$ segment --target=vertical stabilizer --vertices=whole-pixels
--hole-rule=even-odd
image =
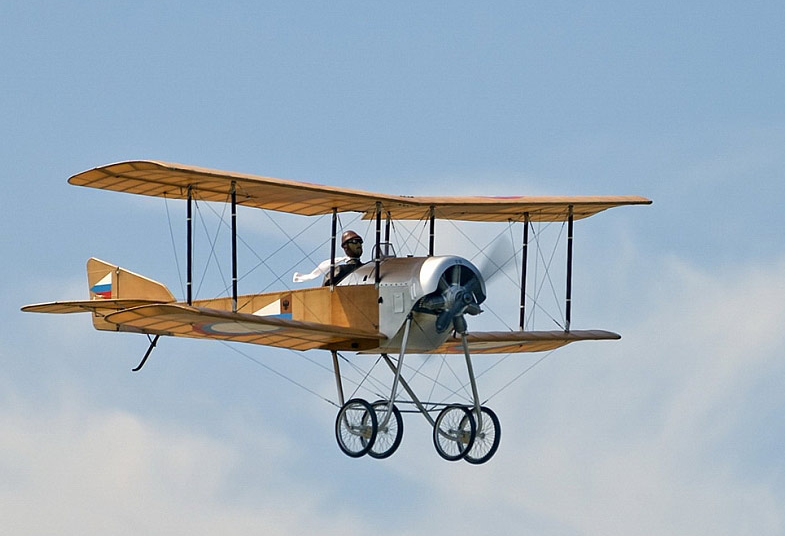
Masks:
[[[136,299],[153,300],[168,303],[176,301],[173,295],[163,284],[95,258],[90,258],[87,263],[88,286],[91,300],[114,299]],[[93,324],[96,329],[115,331],[119,329],[117,325],[105,321],[100,313],[93,313]]]

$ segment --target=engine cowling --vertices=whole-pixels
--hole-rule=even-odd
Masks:
[[[470,261],[457,256],[389,258],[380,262],[379,305],[379,330],[388,337],[381,350],[398,351],[403,324],[409,313],[415,314],[416,329],[412,330],[409,342],[410,351],[423,351],[432,349],[444,342],[452,327],[461,332],[466,331],[464,314],[476,315],[481,312],[480,305],[486,298],[484,281],[480,272]],[[369,262],[347,276],[339,285],[373,284],[375,278],[373,262]]]

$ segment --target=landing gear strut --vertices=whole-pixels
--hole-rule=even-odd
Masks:
[[[391,456],[400,445],[403,433],[403,421],[400,410],[395,406],[398,384],[405,390],[418,410],[433,427],[433,440],[436,451],[444,460],[455,461],[463,459],[472,464],[482,464],[491,459],[496,452],[500,443],[501,431],[498,418],[494,412],[480,403],[464,323],[459,320],[455,323],[464,330],[460,333],[473,397],[473,405],[451,404],[443,407],[435,419],[431,416],[434,406],[427,408],[418,398],[410,386],[402,376],[403,365],[412,319],[410,314],[405,323],[400,355],[396,364],[387,353],[381,356],[394,375],[393,383],[389,400],[381,400],[371,404],[362,399],[354,398],[344,403],[344,398],[337,353],[332,352],[339,400],[343,403],[336,420],[336,438],[342,451],[352,457],[359,457],[369,454],[372,458],[382,459]]]

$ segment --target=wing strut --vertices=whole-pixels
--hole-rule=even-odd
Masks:
[[[192,247],[192,187],[190,184],[187,189],[187,251],[187,304],[192,306],[192,258],[193,256]]]
[[[522,257],[521,285],[520,304],[520,310],[519,327],[522,332],[525,326],[525,315],[526,293],[527,266],[528,246],[529,238],[530,216],[529,212],[524,212],[524,229],[523,234]]]
[[[378,288],[381,279],[380,277],[381,243],[381,202],[376,201],[376,218],[375,237],[376,243],[375,266],[375,284]]]
[[[435,234],[435,209],[434,205],[430,205],[429,210],[429,256],[434,256]]]
[[[332,210],[332,219],[331,242],[331,260],[329,276],[329,283],[331,291],[334,289],[335,271],[336,264],[335,260],[336,250],[337,218],[337,208],[334,207]]]
[[[236,209],[237,205],[236,200],[236,182],[232,180],[231,189],[231,224],[232,270],[232,300],[233,312],[237,312],[238,292],[237,263],[237,226],[236,217],[237,213]]]
[[[567,271],[566,294],[565,319],[565,331],[570,332],[572,294],[572,272],[573,250],[573,232],[574,214],[573,205],[569,205],[568,210],[568,225],[567,248]]]

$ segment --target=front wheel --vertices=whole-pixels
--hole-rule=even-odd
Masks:
[[[376,438],[368,453],[372,457],[378,459],[383,459],[392,455],[397,449],[402,441],[403,427],[403,419],[399,410],[394,404],[392,407],[392,412],[386,425],[382,426],[383,421],[386,416],[388,409],[388,402],[384,401],[378,401],[371,405],[375,413],[378,425]],[[363,417],[363,423],[370,419],[370,414]]]
[[[345,454],[351,457],[358,458],[369,452],[373,445],[377,434],[377,421],[376,414],[369,403],[362,399],[356,398],[350,400],[343,405],[338,414],[335,425],[335,432],[338,445]]]
[[[500,443],[501,433],[499,420],[495,413],[488,407],[481,407],[480,425],[477,431],[474,443],[463,459],[472,464],[481,464],[487,462],[496,452]]]
[[[464,457],[471,449],[475,439],[476,431],[476,424],[472,413],[464,407],[459,405],[451,405],[444,408],[438,415],[434,426],[433,439],[436,450],[441,457],[449,461],[455,461]]]

